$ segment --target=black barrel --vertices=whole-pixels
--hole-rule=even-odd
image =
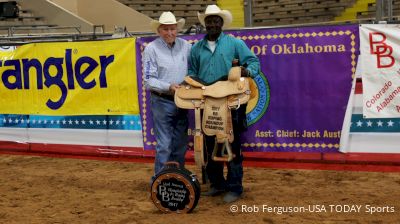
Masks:
[[[160,172],[156,176],[154,180],[151,185],[151,198],[153,202],[160,210],[164,212],[189,213],[196,207],[199,200],[201,191],[199,182],[195,174],[193,174],[188,170],[182,167],[180,167],[178,163],[174,162],[168,162]]]

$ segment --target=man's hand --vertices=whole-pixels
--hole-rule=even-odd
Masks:
[[[182,87],[178,84],[171,84],[169,88],[169,91],[174,94],[175,94],[175,92],[178,88]]]
[[[250,74],[249,69],[248,71],[245,67],[241,67],[241,77],[250,77]]]

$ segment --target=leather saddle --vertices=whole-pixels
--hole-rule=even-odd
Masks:
[[[209,136],[216,136],[216,140],[213,151],[212,158],[214,161],[229,162],[234,158],[230,144],[234,139],[231,115],[231,109],[238,109],[240,105],[248,102],[250,98],[250,78],[245,77],[241,77],[241,67],[232,67],[227,77],[227,80],[222,81],[218,81],[212,84],[207,85],[195,79],[194,77],[186,76],[182,87],[176,90],[174,98],[176,104],[179,108],[195,110],[194,150],[195,154],[195,162],[198,167],[204,167],[205,161],[203,151],[203,133]],[[220,144],[224,145],[221,149],[217,146]],[[204,111],[201,117],[201,110]]]

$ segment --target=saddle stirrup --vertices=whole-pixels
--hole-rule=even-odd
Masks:
[[[218,148],[218,143],[216,139],[214,147],[212,154],[212,158],[214,161],[223,162],[230,162],[234,157],[233,152],[232,154],[231,146],[228,140],[229,139],[225,139],[223,146],[220,151],[221,152],[221,156],[217,156],[218,154],[219,149]]]

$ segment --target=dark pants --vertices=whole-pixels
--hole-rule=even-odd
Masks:
[[[205,136],[205,148],[207,155],[207,161],[206,170],[208,178],[212,187],[219,189],[222,189],[240,194],[243,192],[242,180],[243,178],[243,167],[242,163],[243,159],[243,156],[241,152],[241,140],[240,142],[241,133],[247,129],[246,112],[246,105],[242,105],[238,110],[232,110],[232,120],[234,135],[234,140],[231,144],[232,153],[234,154],[234,159],[227,163],[228,172],[225,180],[223,173],[224,165],[225,163],[212,160],[212,153],[214,148],[215,140],[215,136]],[[223,145],[219,145],[220,149]]]

